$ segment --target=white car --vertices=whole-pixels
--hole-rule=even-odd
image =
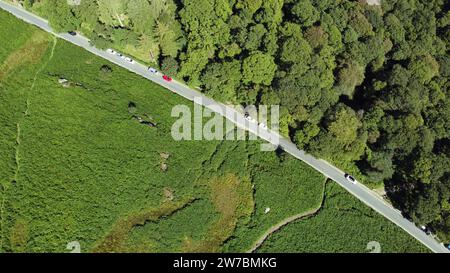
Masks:
[[[350,175],[346,173],[345,175],[344,175],[347,180],[348,181],[352,183],[353,184],[357,184],[358,182],[355,178]]]
[[[266,124],[262,123],[260,123],[259,126],[264,129],[268,129],[268,126]]]
[[[431,232],[429,228],[423,225],[420,227],[422,231],[428,235],[431,235]]]
[[[125,57],[124,60],[132,64],[136,63],[135,62],[134,60],[128,57]]]
[[[150,67],[149,66],[148,71],[154,74],[158,74],[158,71],[154,68]]]
[[[114,50],[109,48],[110,49],[105,50],[109,53],[115,55],[116,53]]]

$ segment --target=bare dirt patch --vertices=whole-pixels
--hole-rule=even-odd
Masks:
[[[33,64],[38,63],[48,48],[50,44],[50,40],[48,35],[44,32],[40,31],[35,31],[28,41],[20,48],[11,53],[6,59],[0,67],[0,80],[4,79],[9,73],[21,66],[25,64]]]
[[[149,210],[134,213],[119,219],[114,225],[112,229],[94,249],[93,252],[110,253],[133,252],[133,249],[129,249],[126,243],[126,240],[130,231],[136,226],[142,226],[149,221],[155,221],[162,217],[168,216],[185,207],[195,200],[192,198],[186,198],[177,202],[172,201],[163,203],[160,207],[148,209]]]
[[[239,219],[243,217],[250,216],[254,209],[254,204],[252,186],[250,180],[246,178],[240,180],[235,174],[228,174],[221,177],[217,177],[206,182],[211,192],[210,199],[216,209],[220,214],[219,220],[212,224],[204,240],[195,242],[188,237],[185,241],[183,249],[184,252],[219,252],[223,243],[230,237],[235,229]]]

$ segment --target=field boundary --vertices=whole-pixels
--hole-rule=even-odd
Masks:
[[[246,252],[248,253],[252,253],[256,251],[272,234],[278,231],[284,227],[285,226],[291,223],[301,219],[313,216],[319,212],[322,209],[325,202],[326,196],[326,192],[325,194],[327,184],[328,182],[328,178],[326,178],[324,182],[321,201],[318,207],[312,209],[302,213],[288,217],[277,224],[273,226],[262,235],[253,245],[251,249]]]

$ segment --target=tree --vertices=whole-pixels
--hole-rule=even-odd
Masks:
[[[343,67],[339,70],[338,77],[338,90],[343,94],[351,98],[352,98],[355,90],[355,87],[363,83],[365,77],[364,68],[359,64],[349,60],[344,63],[341,67]]]
[[[313,49],[314,48],[321,47],[325,45],[327,41],[328,37],[328,35],[326,34],[321,26],[316,26],[308,28],[305,34],[305,38],[307,39]]]
[[[366,149],[367,133],[361,130],[362,124],[353,110],[343,104],[338,104],[329,111],[324,121],[325,127],[310,144],[309,147],[314,154],[320,157],[341,162],[350,162],[361,159]]]
[[[432,78],[438,75],[439,71],[439,66],[438,62],[430,55],[428,54],[426,55],[417,57],[412,60],[411,61],[408,67],[408,68],[411,72],[411,73],[417,77],[421,83],[425,83],[429,82]]]
[[[207,67],[207,68],[202,77],[202,82],[204,83],[207,94],[222,101],[229,102],[234,102],[236,99],[236,91],[240,83],[241,79],[241,66],[240,61],[236,60],[230,61],[232,62],[215,63]]]
[[[229,13],[223,14],[222,10],[216,9],[217,1],[199,0],[183,0],[184,6],[180,13],[182,23],[187,34],[187,40],[188,44],[187,53],[184,58],[182,63],[180,72],[181,76],[188,78],[192,83],[196,83],[199,78],[209,59],[214,57],[215,51],[223,46],[229,45],[230,37],[230,28],[225,22],[231,14]],[[221,7],[229,2],[220,2]],[[231,11],[231,7],[225,10]]]
[[[123,27],[127,26],[129,22],[128,18],[125,13],[125,11],[128,0],[97,0],[99,12],[99,20],[105,24],[114,27]]]
[[[291,12],[295,15],[297,20],[304,26],[307,27],[312,26],[315,22],[319,20],[319,13],[316,9],[312,4],[310,0],[302,0],[304,1],[299,1],[292,6]]]
[[[263,24],[258,24],[256,25],[251,27],[250,30],[247,35],[244,46],[247,50],[252,51],[258,50],[260,48],[262,40],[267,31]]]
[[[45,7],[48,11],[48,19],[50,24],[54,29],[55,31],[60,32],[64,32],[76,30],[80,24],[76,17],[73,14],[71,6],[68,5],[66,1],[49,0],[45,3]]]
[[[255,52],[243,61],[243,82],[247,84],[248,83],[262,84],[266,85],[270,85],[275,75],[275,72],[277,68],[273,57],[267,54],[260,52]]]
[[[159,41],[160,48],[162,49],[162,55],[165,56],[177,57],[178,53],[182,46],[181,35],[180,31],[172,29],[175,27],[172,25],[167,25],[161,21],[157,21],[155,29],[155,35]]]
[[[376,152],[372,152],[367,160],[370,166],[370,167],[363,170],[370,180],[370,181],[381,182],[392,177],[394,173],[394,168],[392,160],[393,153],[384,151],[378,151]]]
[[[170,57],[166,57],[162,60],[161,67],[162,72],[163,72],[168,75],[175,76],[177,75],[179,69],[179,65],[176,59],[172,57],[168,56]]]
[[[249,13],[250,16],[252,16],[257,10],[261,8],[263,0],[237,0],[235,7],[238,9],[244,10],[244,11]]]
[[[313,51],[309,43],[304,39],[301,28],[297,25],[293,24],[287,24],[282,31],[285,38],[285,40],[282,46],[281,53],[280,57],[281,61],[291,63],[297,65],[301,64],[306,69],[306,67],[310,62]]]

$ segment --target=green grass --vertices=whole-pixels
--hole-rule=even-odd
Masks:
[[[0,50],[0,63],[2,63],[11,52],[16,49],[22,46],[28,39],[31,34],[34,30],[33,26],[26,24],[18,24],[16,18],[12,16],[7,13],[2,11],[0,14],[0,22],[2,22],[2,29],[0,32],[0,39],[1,43]],[[8,28],[5,26],[10,26],[14,24],[14,28]],[[15,37],[12,40],[11,37]]]
[[[314,216],[294,222],[288,225],[268,238],[258,251],[262,253],[267,252],[340,252],[361,253],[368,252],[367,247],[368,243],[374,241],[380,243],[381,248],[381,252],[386,253],[398,252],[402,253],[429,252],[427,248],[421,244],[412,237],[391,222],[381,216],[345,191],[334,182],[329,182],[326,188],[326,196],[323,208]]]

